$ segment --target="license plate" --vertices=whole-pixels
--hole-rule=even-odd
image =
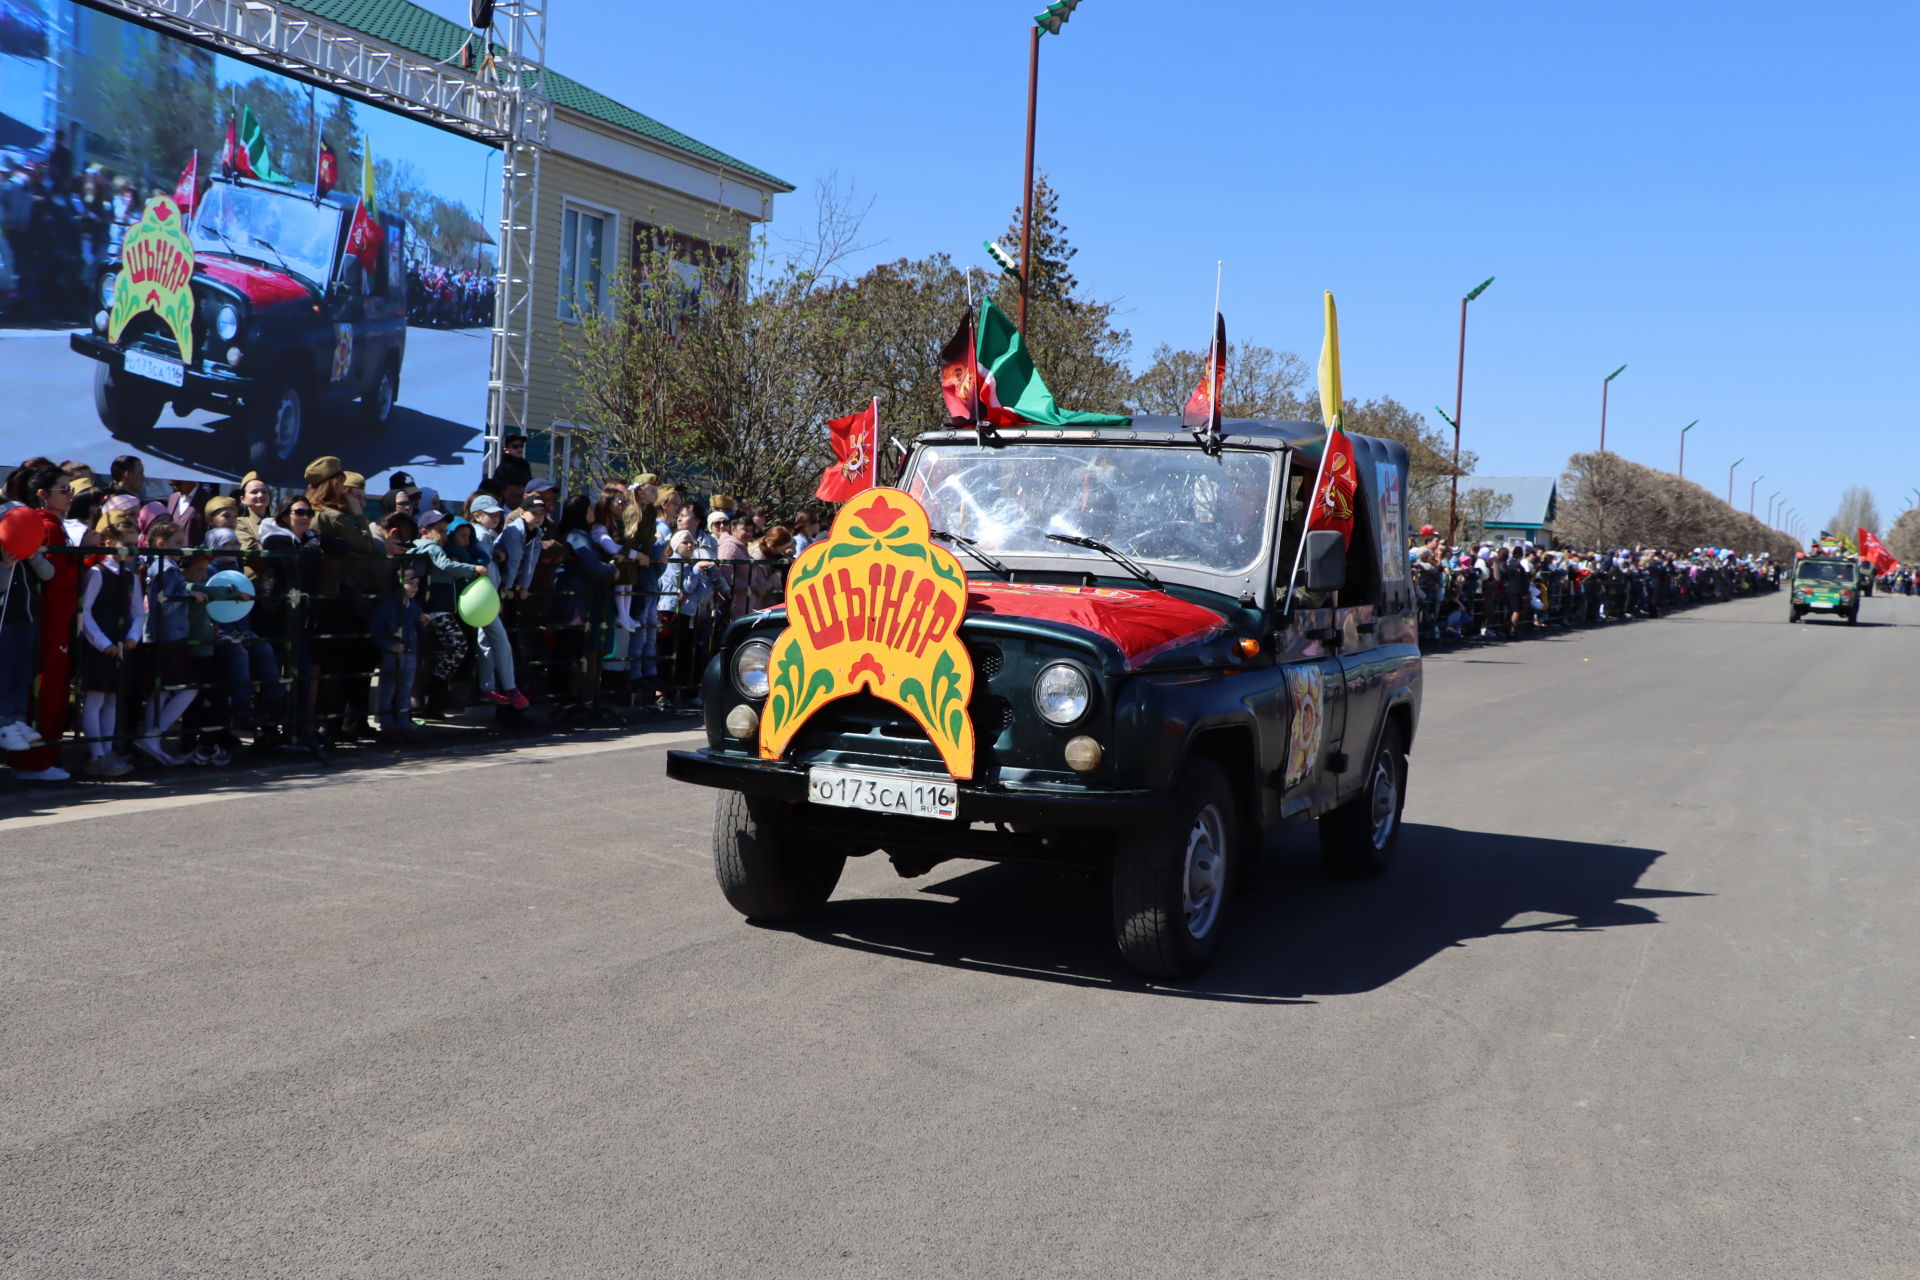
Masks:
[[[1832,601],[1814,601],[1810,603],[1810,608],[1818,610],[1830,610],[1836,607]]]
[[[178,362],[169,360],[140,351],[127,351],[124,357],[125,372],[177,387],[183,386],[184,376],[183,366]]]
[[[896,774],[815,767],[809,770],[808,796],[813,803],[880,813],[951,820],[956,817],[957,786],[950,780],[922,778]]]

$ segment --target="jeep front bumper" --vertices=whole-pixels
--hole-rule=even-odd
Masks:
[[[183,383],[178,389],[166,383],[147,380],[166,400],[182,399],[196,403],[214,399],[239,399],[258,389],[260,385],[259,379],[243,376],[228,365],[207,364],[202,367],[183,365]],[[76,353],[104,363],[117,372],[124,372],[125,358],[123,350],[107,342],[103,336],[80,330],[70,335],[70,348]]]
[[[960,783],[955,818],[906,820],[963,832],[971,823],[1005,823],[1040,829],[1127,829],[1155,823],[1165,817],[1165,797],[1147,789],[1089,791],[1039,787],[1023,788]],[[666,773],[675,780],[793,803],[806,802],[808,793],[807,766],[762,761],[701,750],[669,750]],[[824,816],[853,812],[815,807]]]

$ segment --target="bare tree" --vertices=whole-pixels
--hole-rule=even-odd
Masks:
[[[1884,540],[1888,551],[1907,566],[1920,565],[1920,507],[1910,507],[1896,519]]]
[[[1831,531],[1852,539],[1858,529],[1864,528],[1878,536],[1880,532],[1880,518],[1876,504],[1870,490],[1863,486],[1851,486],[1843,490],[1838,507],[1828,526]]]
[[[1684,552],[1700,547],[1728,548],[1743,554],[1766,553],[1776,560],[1790,561],[1796,548],[1792,540],[1690,481],[1632,462],[1611,452],[1578,454],[1570,458],[1561,482],[1555,537],[1568,545],[1590,548],[1649,546]]]
[[[1229,418],[1264,418],[1292,419],[1302,417],[1305,407],[1298,394],[1308,381],[1311,371],[1299,355],[1256,344],[1229,342],[1221,404],[1222,415]],[[1175,350],[1165,343],[1154,350],[1148,368],[1132,380],[1129,399],[1130,411],[1147,414],[1178,414],[1201,378],[1207,350]]]

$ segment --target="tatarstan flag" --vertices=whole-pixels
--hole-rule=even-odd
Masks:
[[[237,128],[231,119],[221,163],[231,173],[271,183],[291,185],[293,180],[276,169],[272,162],[264,129],[249,107],[242,105]]]
[[[981,374],[981,405],[986,420],[997,425],[1029,424],[1059,426],[1125,426],[1132,420],[1129,416],[1061,410],[1034,365],[1017,328],[987,297],[981,300],[977,342],[977,361]]]

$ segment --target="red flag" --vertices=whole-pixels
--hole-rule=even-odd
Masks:
[[[315,200],[322,199],[338,182],[338,161],[336,153],[323,138],[316,163]]]
[[[230,118],[220,161],[223,171],[229,176],[238,176],[251,178],[256,176],[247,152],[239,143],[235,121]]]
[[[383,237],[382,229],[367,213],[364,201],[356,204],[353,219],[348,236],[346,250],[359,260],[364,270],[371,275],[377,268],[378,257]]]
[[[958,331],[940,352],[939,382],[952,425],[977,424],[981,421],[981,381],[973,313],[970,309],[964,316]]]
[[[177,181],[174,196],[174,202],[179,208],[183,217],[190,218],[194,208],[197,191],[197,148]]]
[[[1342,533],[1344,543],[1350,546],[1353,532],[1357,477],[1351,441],[1337,425],[1330,431],[1326,443],[1321,478],[1308,514],[1307,529],[1335,529]]]
[[[875,469],[878,435],[877,397],[866,411],[829,421],[830,441],[836,460],[824,469],[815,497],[825,501],[843,502],[878,483]]]
[[[1877,573],[1884,574],[1893,572],[1899,561],[1891,554],[1874,534],[1865,528],[1857,528],[1857,545],[1863,557],[1871,562]]]
[[[1190,431],[1216,433],[1221,421],[1220,399],[1223,391],[1226,348],[1224,318],[1216,311],[1216,329],[1201,379],[1183,407],[1182,426]]]

